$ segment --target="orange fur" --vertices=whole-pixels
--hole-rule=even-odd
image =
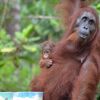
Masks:
[[[61,14],[59,14],[61,18],[61,19],[64,24],[65,29],[68,27],[71,20],[71,17],[73,14],[74,13],[80,9],[81,8],[86,7],[90,5],[95,1],[97,0],[83,0],[85,1],[79,0],[60,0],[60,3],[56,6],[56,10]]]
[[[51,41],[46,41],[44,43],[42,43],[42,55],[41,55],[41,59],[40,59],[40,67],[45,69],[45,68],[48,68],[51,67],[52,64],[52,60],[51,59],[53,59],[51,58],[51,54],[53,52],[53,49],[55,47],[55,44],[52,42]],[[44,67],[46,67],[44,68]]]
[[[100,69],[99,58],[99,53],[97,50],[98,43],[97,39],[99,35],[99,26],[98,21],[99,23],[98,17],[94,9],[93,9],[89,7],[85,7],[87,8],[82,8],[78,11],[76,13],[74,16],[74,20],[72,21],[70,25],[72,25],[70,29],[70,31],[68,31],[67,35],[65,34],[64,38],[62,38],[60,42],[55,46],[54,51],[52,54],[52,58],[54,62],[54,63],[51,68],[45,71],[42,71],[40,75],[37,79],[37,82],[34,86],[34,79],[32,82],[32,91],[39,91],[39,89],[44,92],[44,96],[43,100],[94,100],[95,95],[97,86],[99,82]],[[76,20],[84,11],[88,11],[92,13],[96,18],[96,30],[93,36],[87,41],[85,41],[79,38],[77,33],[75,32],[73,32],[74,26],[74,22],[75,24]]]

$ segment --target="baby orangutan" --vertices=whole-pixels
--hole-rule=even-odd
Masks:
[[[45,83],[44,78],[41,78],[47,76],[48,75],[48,71],[51,70],[51,66],[53,65],[53,61],[52,57],[53,49],[55,48],[55,44],[52,42],[50,41],[46,41],[41,44],[42,51],[40,60],[40,64],[41,72],[44,72],[44,75],[40,75],[34,78],[34,81],[33,79],[30,85],[30,87],[31,85],[34,90],[35,91],[39,92],[43,92],[45,84],[44,81]]]
[[[42,53],[40,61],[40,67],[43,68],[43,67],[50,68],[52,66],[53,62],[51,56],[51,54],[53,51],[54,46],[55,48],[55,44],[50,41],[45,41],[42,45]]]

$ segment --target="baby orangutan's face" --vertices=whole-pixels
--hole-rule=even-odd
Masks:
[[[49,56],[51,52],[51,48],[49,46],[45,46],[47,47],[44,47],[43,52],[43,56],[45,59],[49,58]]]

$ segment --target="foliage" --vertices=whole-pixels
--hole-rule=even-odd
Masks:
[[[20,24],[21,30],[14,33],[14,35],[11,35],[7,33],[6,27],[5,25],[9,23],[8,17],[10,17],[10,13],[9,13],[7,13],[7,16],[2,16],[6,14],[3,13],[3,5],[0,4],[1,19],[2,18],[6,18],[4,19],[8,21],[3,21],[3,24],[0,24],[0,68],[0,91],[28,91],[29,89],[29,84],[32,77],[33,76],[37,75],[39,72],[39,67],[40,49],[40,44],[44,41],[48,39],[52,39],[53,41],[57,41],[61,36],[63,32],[63,31],[59,25],[60,24],[58,18],[57,20],[56,14],[54,10],[54,7],[58,0],[23,0],[19,0],[20,12],[19,14],[20,18]],[[7,8],[9,11],[7,12],[10,12],[12,8],[14,6],[13,0],[12,0],[8,2]],[[100,15],[100,4],[99,0],[93,5],[96,8]],[[100,98],[98,93],[97,97]]]

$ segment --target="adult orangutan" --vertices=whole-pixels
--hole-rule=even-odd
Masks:
[[[96,0],[61,0],[61,1],[57,6],[57,8],[60,12],[63,20],[65,24],[63,25],[66,27],[70,27],[70,24],[67,24],[71,22],[69,21],[72,21],[74,17],[73,14],[74,13],[79,9],[82,8],[86,7],[91,4],[91,3],[95,1]],[[50,41],[45,41],[47,42],[43,43],[42,48],[42,54],[40,62],[40,65],[42,69],[46,69],[47,67],[47,69],[51,67],[53,63],[52,57],[51,56],[51,52],[53,52],[53,47],[54,49],[55,45],[54,43]],[[69,28],[69,31],[73,29]],[[45,58],[45,55],[49,57]],[[45,53],[48,52],[49,51],[49,53]],[[74,9],[73,7],[74,5]]]
[[[99,32],[99,28],[98,23],[99,21],[98,16],[95,11],[95,10],[89,7],[85,7],[87,8],[82,8],[77,11],[74,15],[73,14],[74,18],[70,25],[70,31],[68,31],[67,36],[66,35],[62,39],[54,48],[52,54],[52,59],[54,63],[53,63],[52,67],[48,69],[48,71],[41,72],[40,76],[37,78],[37,82],[38,83],[34,84],[34,79],[32,85],[32,90],[34,91],[43,91],[44,93],[44,100],[94,100],[94,98],[96,90],[97,85],[99,81],[100,69],[100,65],[98,60],[99,56],[97,50],[97,39]]]

